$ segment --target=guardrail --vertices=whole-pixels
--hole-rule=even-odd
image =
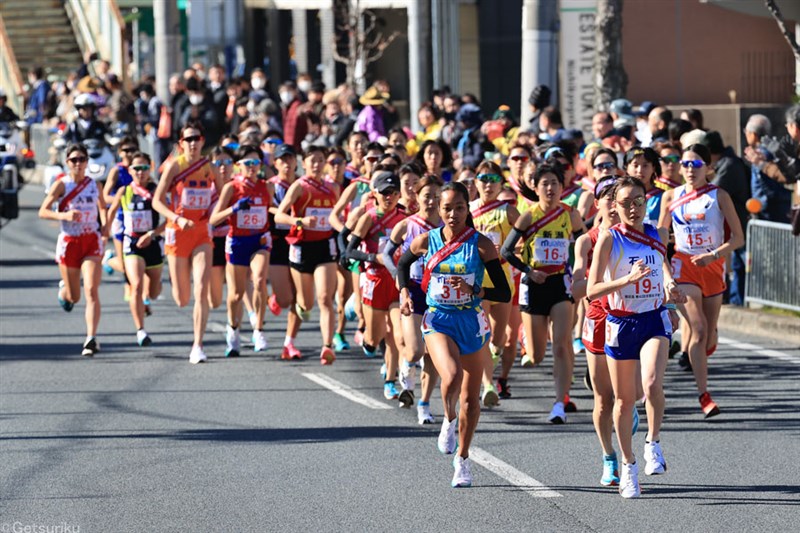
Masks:
[[[103,59],[107,59],[111,63],[112,69],[120,78],[126,88],[130,90],[128,75],[128,58],[127,41],[125,37],[126,25],[116,0],[105,0],[101,2],[94,0],[68,0],[67,5],[69,6],[84,44],[89,50],[99,52]],[[84,52],[88,49],[81,47]]]
[[[21,118],[24,114],[24,100],[21,93],[23,92],[23,78],[6,30],[3,17],[0,14],[0,86],[6,91],[8,104],[17,114]]]
[[[747,227],[747,269],[745,293],[745,304],[753,303],[791,310],[800,311],[800,237],[793,237],[791,230],[791,225],[759,220],[751,220]]]

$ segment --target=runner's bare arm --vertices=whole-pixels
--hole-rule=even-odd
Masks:
[[[587,276],[586,265],[588,261],[588,256],[591,245],[591,240],[589,234],[584,234],[577,239],[575,246],[575,259],[573,275],[572,294],[576,301],[586,297],[587,289]]]
[[[672,201],[674,194],[674,190],[669,190],[664,192],[661,199],[660,210],[660,214],[658,222],[658,229],[662,228],[669,229],[671,225],[671,218],[669,210],[669,205]]]
[[[299,199],[302,193],[302,187],[299,182],[294,182],[287,191],[275,214],[275,222],[281,224],[294,225],[298,217],[293,217],[290,213],[291,206]],[[309,216],[301,219],[302,223],[305,225]]]
[[[221,224],[233,214],[233,207],[230,207],[230,201],[233,194],[233,188],[231,183],[227,183],[222,188],[219,199],[209,219],[209,222],[213,227]]]
[[[111,204],[115,196],[112,193],[113,189],[116,185],[118,179],[119,169],[115,164],[109,171],[106,180],[102,193],[104,200],[107,204]]]
[[[57,200],[63,196],[65,189],[64,183],[58,179],[50,188],[48,193],[39,209],[38,216],[43,219],[61,221],[73,221],[75,216],[79,216],[78,212],[73,210],[62,212],[52,210],[51,207]]]
[[[342,214],[349,203],[355,198],[358,182],[353,182],[347,186],[339,197],[329,216],[329,223],[336,231],[341,232],[344,225]]]

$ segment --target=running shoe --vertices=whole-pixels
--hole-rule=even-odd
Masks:
[[[404,359],[400,361],[399,370],[399,378],[402,389],[414,391],[416,382],[416,364],[410,364]]]
[[[575,338],[572,343],[573,347],[574,354],[579,354],[584,352],[584,346],[581,338]]]
[[[257,322],[257,314],[253,311],[248,311],[248,319],[252,329],[256,330],[258,325]]]
[[[532,357],[526,354],[524,355],[523,355],[521,359],[521,363],[520,363],[523,368],[531,368],[535,366],[535,365],[534,361]]]
[[[403,389],[400,393],[398,398],[400,407],[408,409],[413,405],[415,401],[415,397],[413,389]]]
[[[152,301],[148,298],[143,298],[144,312],[146,317],[148,317],[152,315],[151,302]]]
[[[471,462],[468,458],[464,458],[460,456],[455,456],[453,462],[454,470],[454,475],[451,484],[452,488],[462,488],[471,487],[473,479],[471,471]]]
[[[139,346],[144,347],[152,345],[152,340],[144,329],[137,330],[137,342]]]
[[[692,372],[692,367],[691,362],[689,356],[687,352],[682,352],[682,353],[678,361],[679,366],[685,371]]]
[[[59,304],[65,312],[71,312],[75,304],[66,300],[62,299],[61,295],[61,291],[65,286],[64,280],[60,280],[58,286],[59,288],[57,294],[57,299]]]
[[[310,310],[306,310],[302,308],[298,302],[296,305],[295,303],[295,311],[297,315],[300,319],[301,321],[306,322],[310,319],[311,312]]]
[[[490,354],[492,362],[492,368],[495,369],[501,360],[501,351],[498,351],[495,346],[490,343]]]
[[[454,418],[452,421],[448,421],[444,416],[437,443],[439,451],[444,454],[453,454],[457,447],[457,440],[455,432],[458,426],[458,419]]]
[[[637,463],[630,464],[623,463],[621,473],[619,484],[619,493],[624,498],[638,498],[641,494],[638,478],[638,467]]]
[[[300,351],[293,344],[289,344],[284,346],[282,351],[281,358],[282,360],[301,359],[302,355]]]
[[[592,385],[590,372],[588,367],[587,366],[583,379],[583,383],[585,387],[588,391],[593,392],[593,385]]]
[[[362,344],[362,351],[365,357],[369,358],[373,358],[377,356],[377,351],[373,346],[371,350],[367,347],[367,345]]]
[[[436,421],[430,411],[430,407],[428,403],[424,403],[420,402],[417,406],[418,425],[423,425],[432,424]]]
[[[281,311],[281,308],[278,303],[276,295],[273,292],[268,299],[267,305],[271,313],[276,316],[280,315]]]
[[[334,351],[331,347],[325,346],[321,349],[320,356],[320,365],[332,365],[336,359]]]
[[[716,416],[720,414],[720,410],[718,406],[712,399],[709,393],[705,392],[699,396],[699,401],[703,412],[706,418],[710,418]]]
[[[194,345],[190,353],[189,360],[190,364],[196,364],[205,362],[207,359],[207,357],[203,350],[201,346]]]
[[[640,421],[640,417],[636,406],[634,406],[633,413],[632,435],[635,435],[637,433]]]
[[[568,394],[565,394],[564,399],[564,411],[567,413],[573,413],[577,412],[577,407],[575,403],[571,400]]]
[[[357,320],[357,315],[355,309],[355,301],[356,295],[354,292],[350,297],[345,304],[344,311],[346,320],[353,321]]]
[[[105,273],[109,275],[113,274],[114,270],[109,263],[110,260],[116,256],[113,250],[109,249],[104,254],[101,263],[102,263],[102,267]]]
[[[499,406],[499,397],[496,390],[492,384],[485,386],[483,395],[482,396],[482,405],[488,408]]]
[[[548,421],[553,424],[560,425],[566,423],[567,417],[565,411],[565,407],[563,402],[555,402],[548,417]]]
[[[604,486],[618,486],[620,481],[619,472],[619,466],[616,454],[608,455],[603,454],[603,473],[601,479],[600,484]]]
[[[646,442],[644,449],[645,471],[645,475],[656,475],[665,473],[667,469],[666,463],[659,442]]]
[[[500,399],[510,399],[511,397],[510,387],[508,384],[508,379],[498,378],[497,385],[498,395]]]
[[[673,340],[670,346],[668,357],[670,359],[674,358],[675,355],[681,351],[680,342],[676,340]]]
[[[241,343],[238,329],[233,329],[230,325],[226,325],[226,344],[225,357],[237,357],[240,355]]]
[[[334,350],[337,352],[348,350],[350,349],[350,346],[346,339],[344,334],[340,333],[335,333],[333,340]]]
[[[355,333],[354,334],[354,343],[359,346],[363,346],[363,331],[357,329]]]
[[[97,341],[95,337],[91,337],[91,338],[87,340],[83,346],[82,350],[81,355],[85,357],[92,357],[100,350],[99,346],[99,342]]]
[[[263,331],[257,330],[253,332],[252,338],[254,346],[254,351],[257,352],[266,351],[268,347],[268,343]]]
[[[387,400],[391,400],[398,399],[399,395],[394,381],[388,381],[384,383],[384,396]]]

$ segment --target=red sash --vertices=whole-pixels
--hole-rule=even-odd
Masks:
[[[674,181],[673,181],[665,176],[659,176],[659,177],[655,179],[660,183],[665,185],[671,188],[676,188],[680,186],[681,184]]]
[[[524,239],[527,240],[533,235],[549,223],[559,217],[562,213],[566,212],[565,206],[559,205],[557,208],[550,212],[540,219],[532,224],[523,234]]]
[[[573,185],[563,191],[560,198],[563,199],[567,197],[580,188],[576,185]]]
[[[283,187],[284,189],[288,190],[291,185],[291,184],[282,179],[281,179],[277,177],[272,177],[269,181],[275,185],[279,185]]]
[[[510,186],[518,196],[522,194],[521,189],[515,178],[509,175],[507,181]]]
[[[422,228],[428,232],[436,227],[434,226],[420,216],[416,214],[408,218],[413,221]]]
[[[395,208],[391,213],[384,214],[370,229],[367,234],[366,239],[372,238],[392,223],[406,217],[399,209]]]
[[[187,168],[177,174],[173,179],[170,186],[171,189],[175,188],[176,186],[186,180],[189,175],[198,170],[204,165],[208,162],[208,159],[203,157],[194,163],[190,164]]]
[[[84,190],[89,184],[92,180],[88,177],[84,177],[83,181],[77,184],[70,192],[59,201],[59,208],[58,206],[59,213],[65,211],[70,202]]]
[[[332,190],[326,186],[326,185],[306,176],[304,176],[299,179],[303,182],[306,183],[324,194],[329,195],[334,194]]]
[[[476,218],[501,206],[507,203],[506,201],[499,200],[495,200],[478,208],[471,213],[472,217]]]
[[[635,242],[649,246],[664,257],[667,255],[667,250],[664,244],[648,235],[628,227],[621,223],[610,228],[617,231],[629,239]]]
[[[712,184],[706,184],[706,185],[695,190],[690,193],[672,201],[669,205],[668,208],[670,212],[685,204],[710,191],[717,189],[717,186]]]
[[[663,194],[663,190],[658,188],[654,188],[650,191],[646,193],[646,199],[649,199],[655,196]]]
[[[140,186],[133,181],[130,185],[134,192],[134,193],[148,201],[152,200],[153,196],[150,191]]]
[[[432,272],[439,264],[452,254],[463,244],[472,237],[476,230],[470,227],[466,227],[460,234],[456,235],[451,241],[447,243],[429,259],[425,266],[421,285],[423,292],[427,292],[428,286]]]

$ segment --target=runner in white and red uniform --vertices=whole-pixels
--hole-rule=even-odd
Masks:
[[[56,259],[61,275],[59,286],[58,300],[63,309],[69,313],[80,298],[81,276],[87,303],[85,314],[87,337],[82,349],[82,355],[92,357],[99,349],[99,342],[95,339],[101,310],[98,292],[101,277],[102,237],[108,233],[105,205],[95,181],[84,175],[88,161],[88,152],[84,146],[76,144],[66,148],[65,155],[69,173],[56,181],[50,189],[39,210],[39,218],[59,221],[61,225],[56,254]],[[56,210],[50,209],[57,201],[59,206]]]

